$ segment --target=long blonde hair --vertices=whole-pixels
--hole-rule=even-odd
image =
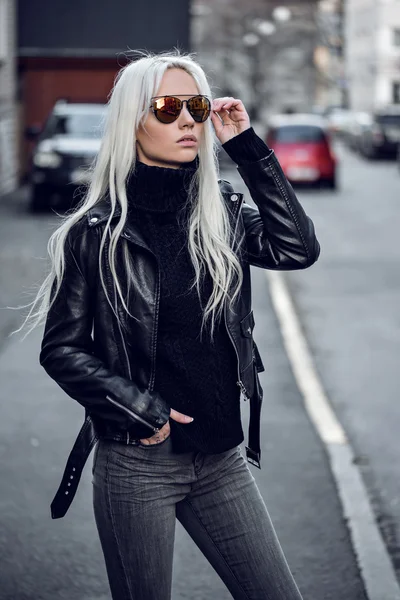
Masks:
[[[91,182],[78,208],[72,213],[62,218],[63,222],[49,238],[48,251],[51,261],[51,270],[39,290],[20,329],[30,322],[28,333],[44,320],[60,289],[65,267],[64,249],[67,237],[74,225],[92,208],[107,195],[110,199],[111,211],[101,240],[99,256],[99,272],[103,288],[113,311],[118,316],[107,293],[102,266],[102,257],[107,236],[110,240],[108,256],[110,268],[119,299],[125,311],[129,314],[128,301],[116,272],[116,251],[127,217],[128,207],[126,180],[135,167],[136,159],[136,132],[147,116],[152,96],[156,94],[165,71],[172,68],[182,69],[192,76],[198,87],[198,93],[213,97],[204,71],[192,54],[175,51],[156,54],[140,51],[141,58],[130,62],[118,72],[109,98],[100,150],[92,167]],[[221,317],[225,302],[229,300],[232,306],[240,290],[243,278],[240,262],[231,245],[232,233],[226,205],[220,191],[218,181],[217,141],[210,118],[204,124],[204,134],[198,155],[198,166],[188,193],[198,195],[193,200],[188,222],[188,247],[195,272],[195,278],[191,286],[195,286],[199,295],[202,277],[209,271],[213,282],[213,290],[203,311],[202,331],[207,320],[210,320],[210,330],[212,339],[216,321]],[[126,248],[123,254],[128,281],[128,291],[134,284],[134,275]],[[111,221],[118,206],[120,210],[120,218],[113,229]]]

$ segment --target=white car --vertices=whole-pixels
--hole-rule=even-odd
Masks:
[[[34,132],[28,129],[27,136],[36,141],[31,160],[31,170],[30,174],[31,188],[31,196],[30,207],[32,211],[42,211],[54,206],[71,205],[75,189],[90,180],[90,168],[100,148],[103,120],[106,114],[106,105],[90,103],[70,103],[63,101],[58,101],[46,121],[42,130]]]

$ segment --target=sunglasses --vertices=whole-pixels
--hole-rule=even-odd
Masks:
[[[182,100],[173,96],[157,96],[152,98],[151,107],[156,118],[162,123],[167,124],[174,122],[179,116],[182,110],[184,102],[186,102],[188,112],[197,123],[205,122],[210,115],[211,109],[211,102],[206,96],[200,95],[196,95],[186,100]]]

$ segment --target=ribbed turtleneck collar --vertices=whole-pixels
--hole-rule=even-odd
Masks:
[[[190,182],[198,167],[198,157],[193,162],[183,164],[181,168],[177,169],[147,165],[139,161],[136,161],[135,171],[129,176],[127,183],[127,194],[130,207],[137,208],[154,212],[173,212],[178,210],[185,205]]]

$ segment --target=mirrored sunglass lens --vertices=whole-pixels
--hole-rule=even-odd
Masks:
[[[159,120],[165,123],[170,123],[174,121],[179,115],[181,108],[181,102],[178,98],[167,97],[165,98],[161,98],[154,101],[154,110],[156,111],[156,115]]]
[[[210,113],[210,108],[211,108],[209,100],[203,96],[197,96],[190,99],[188,103],[188,108],[193,118],[196,122],[204,122],[208,117]]]

